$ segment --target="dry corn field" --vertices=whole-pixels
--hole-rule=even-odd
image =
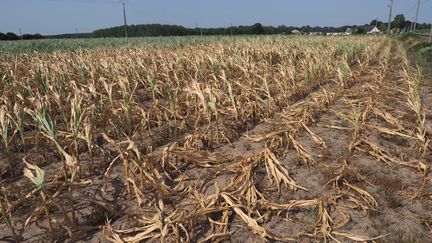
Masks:
[[[347,242],[360,241],[393,242],[430,242],[432,237],[431,138],[432,85],[426,75],[411,59],[399,41],[383,37],[291,37],[237,39],[230,43],[215,42],[160,48],[142,46],[129,48],[84,49],[73,52],[6,54],[0,56],[0,210],[1,214],[0,241],[43,242],[267,242]]]

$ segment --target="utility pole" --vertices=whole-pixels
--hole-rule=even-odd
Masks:
[[[429,38],[429,44],[432,44],[432,24],[431,26],[431,30]]]
[[[231,22],[230,26],[231,36],[233,35],[233,24]]]
[[[413,29],[415,32],[416,28],[416,27],[418,19],[419,12],[420,6],[420,2],[422,1],[418,0],[416,15],[414,24]]]
[[[76,28],[76,33],[75,31],[76,35],[76,38],[78,38],[78,28]]]
[[[391,21],[393,8],[393,4],[394,0],[390,0],[391,2],[389,8],[390,6],[389,18],[387,31],[387,35],[391,34],[390,33],[391,27]]]
[[[128,36],[127,29],[127,21],[126,14],[125,3],[123,0],[123,7],[124,23],[124,28],[125,38],[129,37]]]

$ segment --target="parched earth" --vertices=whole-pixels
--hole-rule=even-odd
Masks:
[[[430,140],[432,136],[432,80],[424,73],[420,86],[416,85],[415,76],[418,72],[414,63],[409,63],[402,45],[394,40],[387,40],[376,58],[369,65],[353,64],[349,76],[325,80],[317,87],[294,95],[282,109],[265,121],[251,127],[221,147],[206,147],[206,139],[180,135],[174,137],[170,142],[148,152],[140,165],[135,166],[132,158],[142,156],[136,151],[142,144],[129,141],[121,144],[101,135],[100,144],[112,159],[104,174],[77,183],[76,187],[85,186],[85,190],[74,190],[71,198],[80,198],[80,202],[68,202],[66,196],[63,205],[56,205],[58,210],[74,205],[78,221],[86,223],[66,222],[76,226],[71,238],[61,239],[70,242],[142,241],[241,242],[287,241],[306,242],[339,241],[416,242],[430,242],[432,238],[432,202],[430,169],[432,158]],[[24,241],[42,242],[47,240],[47,222],[41,219],[43,228],[33,224],[21,234]],[[6,225],[0,225],[0,240],[15,241]],[[29,184],[24,177],[16,182],[16,189]],[[125,184],[125,170],[135,178]],[[144,183],[149,190],[141,191],[137,183]],[[120,161],[123,157],[132,161],[128,166]],[[18,232],[24,223],[25,217],[17,223]],[[67,227],[58,230],[59,235],[67,232]],[[217,131],[213,131],[214,137],[221,136]],[[52,220],[59,220],[54,213]]]

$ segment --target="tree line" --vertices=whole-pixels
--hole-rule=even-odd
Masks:
[[[246,35],[251,34],[251,35],[274,34],[290,34],[294,27],[290,27],[283,25],[277,27],[269,26],[264,26],[257,22],[256,24],[248,26],[244,25],[238,26],[232,26],[224,28],[188,28],[177,25],[155,24],[151,24],[131,25],[127,26],[128,36],[132,37],[151,36],[149,37],[162,36],[176,36],[199,35]],[[100,29],[93,32],[93,37],[120,37],[124,36],[124,26],[113,27],[104,29]]]
[[[45,37],[40,34],[25,34],[21,36],[16,35],[15,33],[9,32],[5,34],[0,32],[0,41],[7,41],[24,40],[41,39],[42,39]]]

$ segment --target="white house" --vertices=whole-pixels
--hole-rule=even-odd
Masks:
[[[368,30],[367,34],[381,34],[381,32],[376,26],[374,27],[369,31]]]
[[[328,32],[330,33],[326,33],[326,35],[333,36],[340,36],[349,35],[345,32]]]
[[[309,35],[322,35],[325,33],[321,32],[310,32]]]
[[[291,33],[295,35],[299,35],[302,33],[298,30],[295,29],[290,32],[293,32]]]

